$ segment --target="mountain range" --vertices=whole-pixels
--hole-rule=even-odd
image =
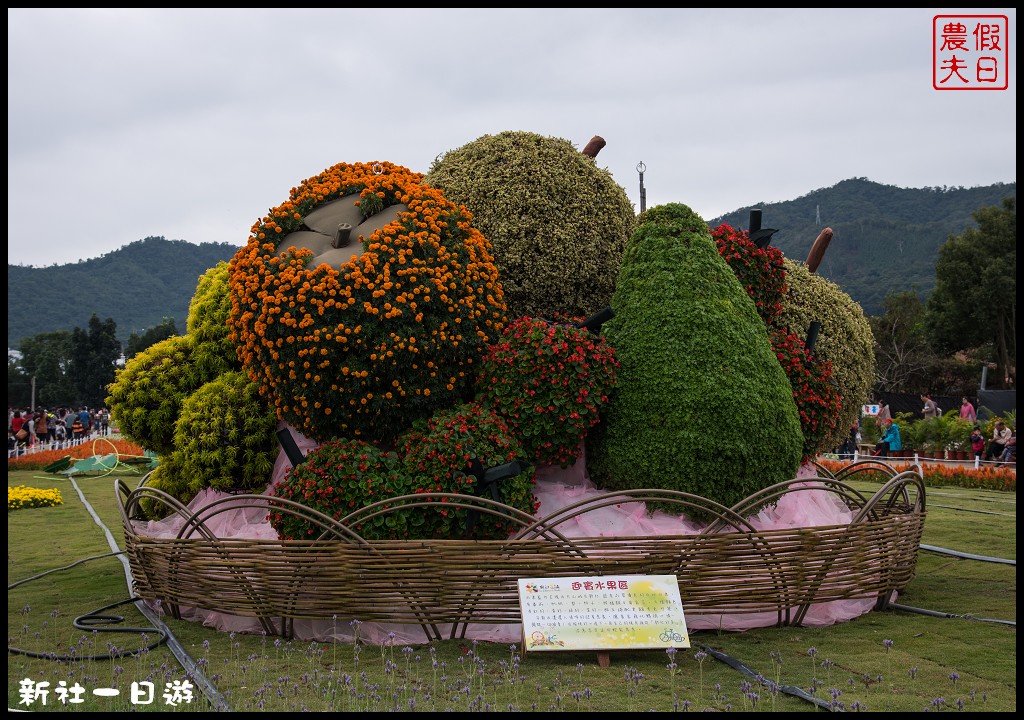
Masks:
[[[1003,198],[1016,195],[1015,182],[971,188],[937,187],[910,189],[876,183],[864,178],[852,178],[789,201],[752,204],[706,222],[712,228],[724,223],[747,230],[752,210],[761,210],[761,227],[776,229],[770,242],[792,260],[803,261],[822,228],[831,227],[834,236],[817,274],[834,281],[871,315],[881,313],[886,293],[916,289],[924,298],[934,286],[938,249],[948,238],[976,225],[972,214],[982,207],[1001,205]],[[228,243],[191,243],[157,236],[141,239],[100,257],[71,264],[39,268],[8,264],[8,348],[17,350],[23,338],[46,332],[87,328],[91,315],[115,320],[122,344],[132,332],[140,333],[172,317],[180,334],[185,332],[188,307],[200,276],[219,262],[230,260],[239,247]],[[36,302],[40,298],[53,297],[54,302]]]

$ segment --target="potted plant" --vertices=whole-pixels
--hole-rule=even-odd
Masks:
[[[967,459],[970,449],[970,438],[974,425],[968,420],[957,417],[948,417],[946,420],[948,436],[947,450],[951,453],[952,459],[961,460]]]
[[[898,425],[900,430],[902,450],[898,452],[900,457],[913,457],[915,450],[919,449],[918,423],[913,420],[913,416],[909,413],[897,413],[893,419],[894,423]]]

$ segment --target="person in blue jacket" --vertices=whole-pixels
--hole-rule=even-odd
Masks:
[[[884,456],[889,457],[892,451],[897,451],[902,449],[899,426],[889,418],[885,422],[885,433],[875,446],[875,452],[872,457]]]

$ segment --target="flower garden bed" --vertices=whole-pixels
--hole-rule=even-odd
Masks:
[[[769,618],[760,625],[804,625],[816,605],[858,600],[881,610],[914,578],[925,516],[924,482],[919,467],[900,472],[883,463],[865,461],[833,473],[819,466],[820,477],[797,479],[770,487],[728,509],[701,497],[675,491],[646,490],[606,493],[567,506],[540,519],[488,498],[448,493],[418,493],[363,507],[340,522],[292,501],[267,495],[229,495],[192,513],[168,495],[141,482],[134,490],[118,480],[117,489],[136,595],[159,604],[170,614],[179,617],[183,607],[257,619],[264,633],[292,636],[295,619],[339,619],[421,626],[428,640],[464,636],[469,626],[521,623],[517,583],[519,578],[675,574],[690,626],[699,630],[703,622],[722,628],[727,617]],[[512,519],[520,528],[506,540],[364,540],[353,528],[373,517],[393,512],[421,512],[440,506],[478,509],[481,514],[500,514]],[[712,518],[697,534],[620,537],[572,537],[562,531],[570,520],[624,501],[671,503]],[[808,492],[823,493],[849,510],[850,521],[843,524],[758,530],[750,519],[760,510]],[[292,513],[318,525],[324,532],[314,540],[218,537],[213,530],[217,518],[236,511],[264,517],[270,513]],[[142,500],[163,502],[174,509],[180,527],[176,537],[151,537],[143,533],[140,509]],[[868,498],[844,481],[868,472],[889,474],[890,479]]]

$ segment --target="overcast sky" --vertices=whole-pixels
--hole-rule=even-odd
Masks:
[[[608,142],[595,161],[608,170],[640,211],[638,163],[645,163],[646,206],[683,202],[707,220],[756,203],[790,200],[856,176],[899,187],[977,186],[1016,181],[1016,11],[1010,8],[978,9],[713,10],[707,9],[435,9],[8,9],[8,263],[44,266],[94,258],[149,236],[244,245],[252,225],[301,181],[338,162],[390,161],[425,174],[437,155],[502,131],[527,131],[568,140],[581,149],[597,134]],[[942,91],[933,89],[932,18],[936,15],[1008,15],[1008,90]]]

